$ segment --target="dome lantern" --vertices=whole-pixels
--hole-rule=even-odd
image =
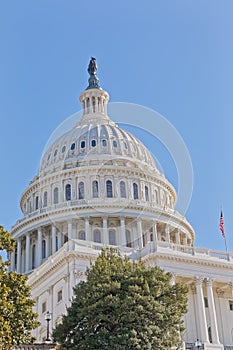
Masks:
[[[99,85],[99,80],[96,75],[97,69],[96,59],[92,56],[88,66],[88,72],[90,76],[88,80],[89,84],[85,91],[81,94],[79,98],[83,108],[83,116],[86,119],[90,119],[103,117],[107,118],[107,105],[109,98],[108,93],[102,89]]]

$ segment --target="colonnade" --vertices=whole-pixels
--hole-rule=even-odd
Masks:
[[[130,247],[140,249],[146,246],[148,242],[154,241],[165,241],[171,243],[187,245],[188,238],[186,234],[168,224],[160,223],[155,220],[145,220],[141,218],[135,218],[122,216],[117,218],[105,216],[98,218],[89,216],[61,222],[55,222],[48,226],[40,226],[34,230],[26,233],[17,239],[17,248],[16,253],[11,253],[11,270],[15,270],[19,273],[28,273],[35,268],[41,265],[43,261],[60,249],[67,240],[78,239],[99,243],[105,245],[115,245],[121,247]],[[98,238],[95,237],[95,231],[98,231]],[[189,238],[189,243],[192,241]]]
[[[197,338],[201,339],[205,343],[220,344],[218,327],[217,320],[213,289],[213,280],[209,278],[204,278],[196,277],[194,281],[194,286],[193,291],[196,295],[196,302],[198,318],[197,322],[198,330]],[[209,316],[209,322],[207,325],[207,318],[203,289],[205,285],[206,290],[208,310]],[[211,332],[211,338],[209,337]]]

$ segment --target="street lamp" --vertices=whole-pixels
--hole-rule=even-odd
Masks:
[[[48,310],[47,313],[45,315],[45,319],[47,322],[47,336],[46,340],[47,342],[51,341],[50,337],[49,336],[49,323],[52,317],[52,315]]]
[[[197,340],[195,343],[195,347],[199,348],[197,349],[199,350],[202,346],[202,341],[198,339]]]

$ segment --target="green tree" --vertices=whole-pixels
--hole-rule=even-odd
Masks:
[[[34,301],[30,297],[30,289],[27,285],[27,276],[8,271],[9,261],[3,261],[1,254],[0,257],[0,350],[8,350],[13,345],[17,345],[33,341],[30,331],[39,325],[36,319],[38,315],[32,311],[32,306],[34,305]],[[8,232],[0,225],[0,251],[6,250],[8,253],[13,252],[15,243]]]
[[[60,343],[63,349],[82,350],[94,349],[92,350],[105,349],[118,350],[145,349],[166,350],[179,342],[180,332],[184,331],[182,316],[187,312],[187,287],[177,283],[171,286],[171,273],[165,273],[158,267],[148,268],[142,260],[138,262],[132,262],[127,258],[123,257],[111,250],[103,250],[93,266],[87,270],[87,280],[79,283],[74,289],[74,296],[71,306],[67,310],[67,315],[63,317],[62,323],[55,328],[53,335],[54,339]]]

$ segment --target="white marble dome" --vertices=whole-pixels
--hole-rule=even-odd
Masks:
[[[134,136],[128,132],[120,128],[105,114],[98,111],[90,111],[90,106],[88,112],[84,109],[84,115],[80,122],[72,129],[57,139],[46,151],[41,161],[40,174],[50,173],[56,170],[65,168],[71,163],[77,166],[83,165],[87,163],[95,162],[96,160],[106,162],[124,158],[124,160],[131,162],[136,166],[144,168],[150,168],[151,170],[156,168],[155,162],[151,154],[145,146]],[[97,96],[97,99],[106,94],[103,90],[98,89],[85,91],[86,98]]]

